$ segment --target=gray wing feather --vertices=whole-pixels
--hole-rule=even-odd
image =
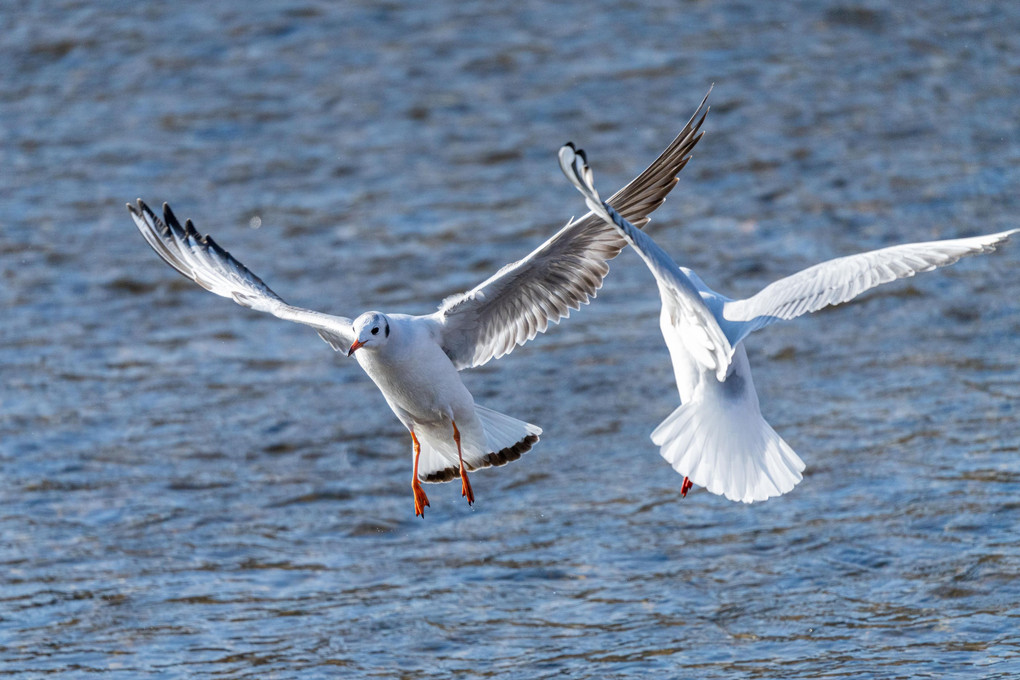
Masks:
[[[311,326],[336,350],[346,352],[354,339],[351,321],[344,317],[334,316],[288,305],[259,278],[214,241],[211,236],[199,234],[189,219],[182,226],[168,205],[164,204],[164,220],[160,220],[142,200],[138,198],[137,205],[127,205],[134,222],[150,247],[168,264],[180,273],[214,294],[232,299],[240,305],[271,314],[279,318]]]
[[[511,352],[517,346],[533,338],[595,296],[609,270],[607,262],[618,255],[627,243],[614,228],[592,212],[578,220],[572,221],[525,258],[510,264],[470,291],[445,299],[434,318],[441,323],[443,349],[459,369],[480,365]],[[703,134],[700,129],[707,114],[707,95],[681,132],[649,167],[607,201],[627,220],[639,227],[648,223],[650,213],[660,206],[677,182],[677,175],[690,159],[690,153]]]

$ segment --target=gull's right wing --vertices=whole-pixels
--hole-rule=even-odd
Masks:
[[[183,275],[216,295],[232,299],[240,305],[314,328],[324,340],[336,350],[346,353],[354,341],[352,323],[350,319],[295,307],[286,303],[259,278],[221,247],[209,236],[200,236],[189,219],[182,227],[168,205],[164,204],[164,220],[160,220],[142,200],[138,198],[137,205],[127,204],[133,220],[146,241],[163,260]]]
[[[991,252],[1020,230],[1014,230],[974,237],[898,245],[834,259],[813,266],[772,283],[750,298],[727,301],[723,308],[723,324],[732,343],[736,344],[750,333],[780,320],[786,320],[851,300],[865,291],[891,281],[952,264],[966,256]]]

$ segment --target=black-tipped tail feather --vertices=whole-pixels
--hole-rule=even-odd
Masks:
[[[499,451],[486,454],[482,459],[482,464],[471,465],[466,463],[465,468],[470,472],[492,466],[502,466],[519,459],[524,453],[528,452],[539,439],[538,434],[529,434],[518,442]],[[425,476],[419,476],[422,481],[432,483],[447,482],[460,477],[460,472],[458,466],[451,466],[443,469],[434,471]]]

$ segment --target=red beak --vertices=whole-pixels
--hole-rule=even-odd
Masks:
[[[363,344],[360,340],[356,340],[352,345],[347,353],[348,357],[352,356],[356,350],[363,346]]]

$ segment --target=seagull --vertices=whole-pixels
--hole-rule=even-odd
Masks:
[[[681,267],[646,234],[636,228],[610,204],[600,199],[584,152],[567,143],[558,153],[562,171],[582,194],[592,213],[614,225],[647,265],[656,280],[661,298],[660,327],[671,357],[681,403],[653,432],[650,437],[676,472],[684,476],[680,494],[684,497],[694,483],[728,499],[750,503],[785,494],[801,480],[804,462],[762,417],[743,341],[752,331],[850,300],[870,288],[957,262],[962,257],[994,251],[1020,228],[982,236],[899,245],[830,260],[774,282],[746,300],[732,300],[712,290],[691,269]]]
[[[472,505],[475,499],[467,472],[517,460],[537,442],[542,431],[539,427],[476,404],[459,376],[460,370],[485,364],[512,351],[595,297],[609,269],[607,262],[626,246],[626,241],[600,217],[589,213],[578,220],[571,219],[562,229],[524,258],[507,265],[472,290],[444,299],[436,312],[424,316],[368,311],[352,319],[292,306],[207,235],[199,234],[189,219],[182,225],[166,203],[161,221],[140,198],[136,205],[127,204],[134,222],[149,245],[170,266],[205,289],[251,309],[312,327],[335,350],[353,357],[381,391],[389,407],[411,435],[413,455],[412,489],[416,516],[424,517],[424,509],[430,505],[421,483],[461,479],[462,495]],[[690,153],[703,134],[700,130],[707,113],[707,94],[682,131],[650,166],[609,200],[617,211],[642,227],[677,182],[677,175],[690,159]]]

